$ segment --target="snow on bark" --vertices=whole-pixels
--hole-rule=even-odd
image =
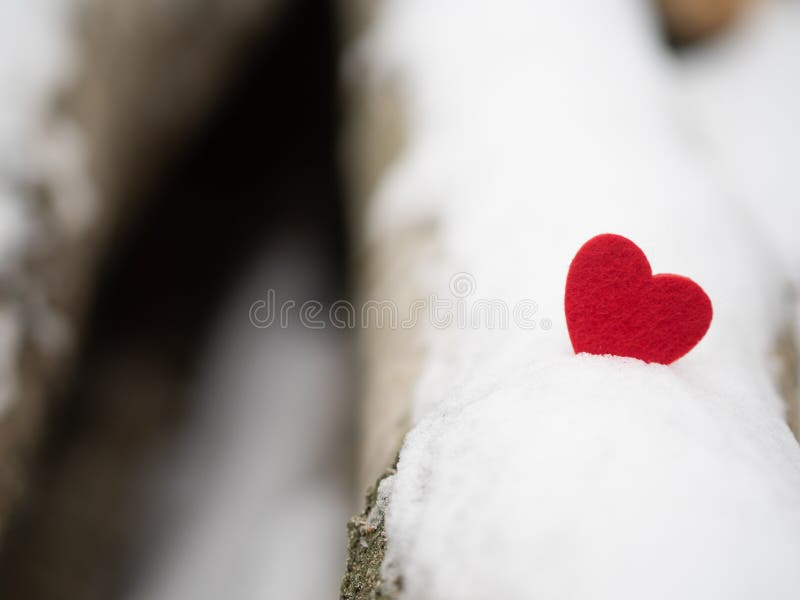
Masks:
[[[56,109],[58,91],[71,79],[74,65],[69,28],[72,4],[50,0],[32,3],[20,1],[6,2],[0,10],[0,530],[23,489],[26,469],[36,445],[47,394],[64,367],[73,340],[76,306],[86,268],[86,249],[94,226],[95,197],[86,172],[84,140],[72,121]]]

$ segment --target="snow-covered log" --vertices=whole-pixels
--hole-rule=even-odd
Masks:
[[[731,119],[750,119],[789,141],[799,118],[789,110],[772,117],[761,95],[791,106],[790,66],[797,57],[760,49],[769,59],[751,64],[750,77],[729,75],[714,89],[688,84],[681,64],[663,47],[654,15],[634,0],[558,2],[383,1],[348,56],[348,82],[364,86],[355,95],[350,150],[363,276],[362,301],[395,299],[402,319],[420,299],[427,310],[437,301],[450,302],[450,324],[427,311],[411,327],[371,326],[364,333],[363,482],[381,477],[364,513],[351,522],[351,555],[341,597],[429,600],[507,598],[797,598],[800,580],[800,449],[786,421],[797,401],[795,267],[792,226],[798,194],[790,161],[796,146],[779,148],[785,159],[735,178],[730,172],[748,169],[745,147],[752,142],[745,127],[731,129],[715,118],[717,107]],[[713,301],[715,318],[706,337],[691,353],[670,367],[608,356],[573,355],[563,314],[564,283],[569,262],[584,240],[610,230],[642,244],[656,272],[680,272],[701,283]],[[758,178],[766,174],[786,182],[778,194],[758,194]],[[797,12],[774,3],[763,10],[783,10],[797,39]],[[493,328],[486,323],[486,303],[500,311]],[[753,70],[762,88],[748,97]],[[773,44],[774,36],[749,37],[754,44]]]

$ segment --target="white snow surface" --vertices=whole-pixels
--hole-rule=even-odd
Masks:
[[[398,85],[406,111],[408,138],[403,153],[376,193],[369,232],[377,238],[416,221],[436,219],[448,259],[431,269],[431,288],[445,292],[452,273],[469,272],[477,285],[467,306],[481,299],[536,300],[538,317],[552,319],[552,329],[425,328],[429,354],[415,392],[415,426],[405,439],[396,474],[387,485],[385,578],[403,577],[402,597],[415,600],[564,599],[797,599],[800,588],[800,448],[785,423],[783,406],[772,381],[770,354],[777,335],[791,318],[786,263],[748,211],[760,176],[789,167],[789,159],[743,178],[751,187],[723,176],[718,146],[747,143],[737,137],[713,143],[698,97],[688,103],[682,67],[663,49],[645,4],[631,0],[500,1],[454,0],[386,0],[373,30],[356,51],[374,79]],[[714,320],[706,337],[690,354],[669,367],[629,359],[573,354],[563,314],[563,291],[568,264],[582,243],[602,231],[623,234],[642,246],[656,272],[679,272],[702,284],[714,304]],[[783,72],[767,59],[761,67],[797,81],[796,58],[773,53]],[[774,218],[790,218],[797,186],[773,199]],[[745,102],[754,129],[769,107]],[[797,181],[781,170],[781,182]]]

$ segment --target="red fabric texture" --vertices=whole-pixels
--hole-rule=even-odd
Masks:
[[[711,301],[701,287],[686,277],[670,274],[653,275],[649,262],[641,249],[625,237],[612,234],[601,234],[587,241],[574,257],[568,272],[565,295],[565,312],[571,342],[576,353],[606,354],[636,358],[647,362],[669,364],[686,354],[702,339],[710,325],[713,312]]]

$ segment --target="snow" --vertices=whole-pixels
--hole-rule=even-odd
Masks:
[[[353,510],[347,463],[349,453],[352,371],[349,332],[333,328],[318,330],[304,328],[294,319],[287,327],[255,328],[248,319],[249,307],[272,287],[280,294],[279,300],[293,299],[299,303],[330,294],[317,284],[326,280],[326,249],[303,236],[273,240],[242,279],[237,282],[215,328],[187,402],[191,406],[184,429],[155,453],[157,473],[152,481],[141,528],[145,545],[139,576],[125,597],[133,600],[214,599],[257,600],[279,598],[316,599],[332,595],[340,584],[347,543],[345,523]]]
[[[30,228],[25,214],[26,200],[16,187],[29,178],[31,158],[26,154],[46,109],[45,103],[50,100],[48,92],[58,69],[60,48],[55,44],[62,36],[60,31],[54,32],[54,23],[60,14],[56,2],[27,2],[23,0],[4,2],[0,12],[0,258],[3,272],[9,271],[30,234]]]
[[[72,73],[73,57],[69,44],[69,21],[73,4],[67,0],[41,0],[34,2],[23,0],[7,0],[0,9],[0,175],[5,178],[9,173],[28,174],[31,168],[31,142],[37,136],[53,100],[52,93],[57,86],[65,82]]]
[[[796,60],[800,53],[800,5],[795,2],[778,2],[755,14],[727,39],[686,57],[685,86],[688,105],[699,117],[699,127],[706,143],[712,151],[722,175],[752,211],[753,217],[791,270],[796,281],[800,281],[800,239],[796,225],[800,220],[800,170],[798,160],[800,152],[800,77],[796,73]]]
[[[751,124],[722,139],[725,122],[711,120],[713,92],[690,94],[682,68],[662,49],[645,5],[631,0],[573,0],[563,3],[388,0],[359,52],[375,84],[390,83],[400,90],[408,126],[407,144],[373,199],[369,234],[377,240],[418,221],[436,221],[446,256],[430,286],[444,291],[453,272],[471,273],[478,287],[466,302],[497,298],[511,305],[527,298],[537,302],[537,314],[552,320],[550,330],[425,328],[428,355],[414,394],[415,426],[406,438],[386,508],[387,553],[385,578],[403,577],[403,598],[457,600],[501,598],[796,598],[800,584],[800,451],[784,420],[784,407],[771,379],[770,358],[777,336],[789,326],[793,310],[786,292],[791,249],[782,237],[782,253],[765,240],[764,222],[791,218],[798,186],[788,158],[735,179],[723,171],[745,169],[742,150],[723,158],[720,146],[746,144],[763,117],[764,103],[746,101],[730,119],[750,118]],[[713,300],[715,315],[708,335],[691,353],[669,368],[615,357],[573,356],[563,316],[563,287],[569,261],[583,242],[601,231],[623,234],[642,246],[656,272],[677,272],[698,281]],[[780,189],[755,225],[751,212],[761,178],[780,171]],[[760,76],[787,78],[791,58],[766,49]],[[727,77],[734,98],[749,93]]]
[[[70,21],[73,4],[67,0],[6,0],[0,8],[0,276],[7,282],[19,278],[28,261],[28,252],[37,235],[41,235],[32,216],[34,205],[31,192],[45,180],[65,182],[69,179],[73,187],[61,186],[48,196],[56,207],[71,204],[87,205],[93,199],[83,163],[85,151],[73,144],[70,148],[52,142],[62,137],[65,124],[52,120],[52,108],[56,91],[70,79],[73,67],[70,34]],[[18,347],[23,328],[15,302],[30,304],[30,298],[21,301],[11,293],[0,310],[0,320],[3,324],[0,346],[0,418],[17,396]],[[58,320],[58,314],[46,307],[33,326],[47,327]],[[42,295],[35,282],[20,292],[36,298]],[[17,282],[9,284],[9,289],[21,290]],[[62,166],[69,162],[69,169]]]

